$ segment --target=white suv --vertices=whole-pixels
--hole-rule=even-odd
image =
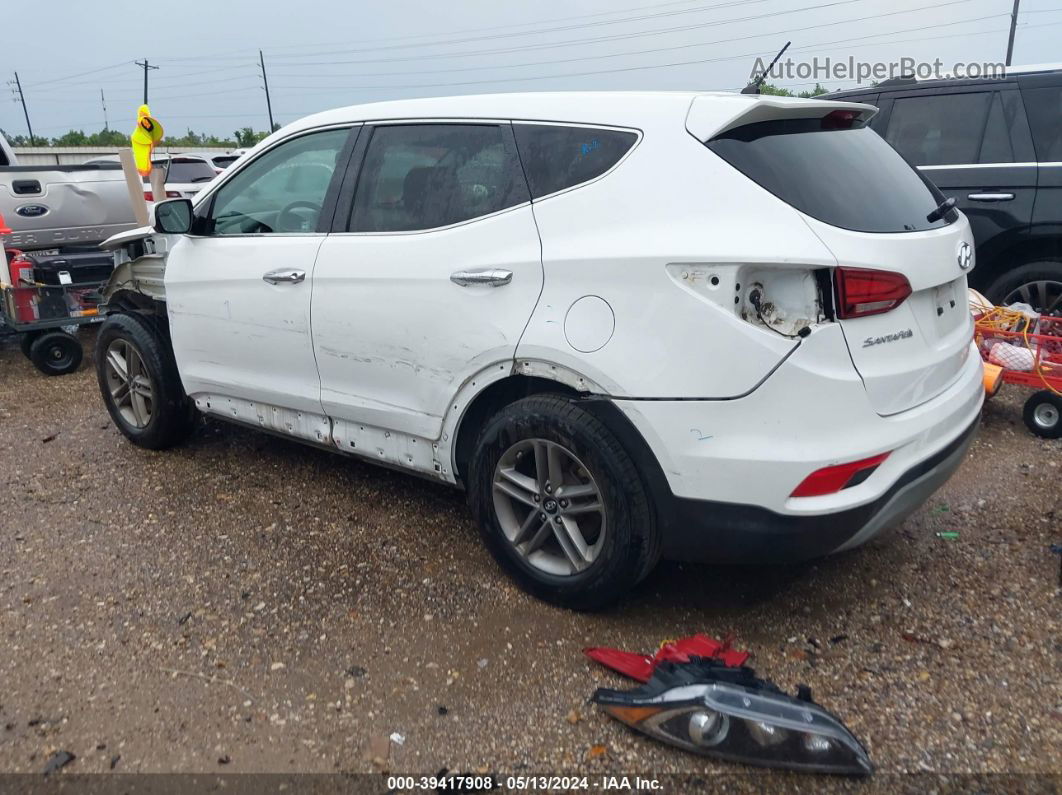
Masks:
[[[96,361],[103,398],[117,426],[135,443],[155,449],[175,444],[189,432],[194,410],[465,487],[487,547],[519,584],[544,599],[581,609],[602,605],[631,587],[664,556],[729,561],[791,561],[854,547],[913,511],[956,470],[976,428],[983,395],[965,291],[973,244],[967,221],[865,124],[874,108],[839,102],[696,93],[560,93],[421,99],[352,107],[311,116],[270,136],[196,197],[157,204],[155,227],[113,242],[125,251],[108,292],[110,317],[99,332]]]

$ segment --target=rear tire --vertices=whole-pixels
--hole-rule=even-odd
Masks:
[[[1035,393],[1026,401],[1023,411],[1023,419],[1029,430],[1036,435],[1044,438],[1053,439],[1062,438],[1062,398],[1047,389]]]
[[[483,541],[501,567],[526,591],[547,602],[578,610],[598,609],[616,600],[646,575],[659,559],[661,547],[648,492],[631,458],[613,434],[598,419],[569,399],[558,395],[534,395],[503,408],[484,425],[473,453],[468,479],[470,508],[478,521]]]
[[[76,371],[82,362],[83,353],[80,341],[75,337],[63,331],[47,331],[32,338],[29,347],[29,358],[39,371],[49,376],[58,376]]]
[[[1027,263],[1006,272],[993,281],[986,291],[986,296],[994,305],[1003,306],[1017,302],[1029,303],[1035,311],[1051,315],[1062,316],[1062,261],[1046,260]]]
[[[131,313],[111,315],[100,328],[95,349],[95,366],[102,399],[114,423],[131,442],[146,449],[160,450],[176,445],[188,438],[194,427],[197,412],[184,393],[168,339],[151,318]]]

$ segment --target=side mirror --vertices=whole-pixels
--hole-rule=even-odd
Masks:
[[[189,232],[192,226],[193,212],[191,201],[185,197],[156,203],[155,208],[155,221],[154,228],[159,232],[171,234],[185,234]]]

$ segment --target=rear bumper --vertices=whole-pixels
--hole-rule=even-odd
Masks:
[[[980,358],[970,345],[957,378],[947,389],[919,406],[899,414],[880,416],[872,408],[837,327],[816,329],[759,389],[742,398],[724,401],[613,401],[645,441],[656,476],[649,479],[663,537],[665,556],[675,559],[745,562],[796,560],[824,555],[861,544],[914,511],[956,470],[975,432],[984,396]],[[791,497],[793,491],[810,473],[824,467],[883,454],[889,455],[863,482],[832,494],[810,497]]]
[[[738,563],[764,563],[791,562],[823,556],[864,544],[883,530],[896,525],[917,509],[958,469],[977,432],[980,415],[943,449],[906,471],[888,490],[873,502],[838,512],[820,515],[780,514],[758,506],[677,497],[672,494],[658,496],[658,503],[665,525],[664,555],[670,559]]]

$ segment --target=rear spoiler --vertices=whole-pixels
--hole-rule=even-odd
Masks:
[[[735,128],[760,122],[793,119],[810,119],[821,118],[836,110],[858,111],[857,121],[866,122],[877,112],[877,108],[868,104],[819,99],[807,99],[771,96],[756,96],[735,94],[722,96],[717,94],[712,96],[698,96],[693,99],[686,120],[686,128],[694,137],[703,142]]]

